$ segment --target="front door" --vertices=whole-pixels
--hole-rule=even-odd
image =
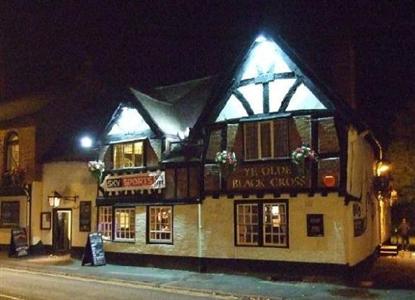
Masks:
[[[56,251],[66,251],[70,250],[71,246],[71,237],[72,211],[67,209],[55,209],[53,219],[53,249]]]

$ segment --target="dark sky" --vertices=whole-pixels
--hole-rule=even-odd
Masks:
[[[415,58],[415,26],[414,9],[410,2],[386,1],[211,1],[145,1],[90,2],[86,3],[49,1],[0,3],[1,23],[0,48],[3,52],[3,70],[8,97],[16,96],[43,90],[56,85],[64,86],[69,80],[90,69],[102,79],[112,83],[131,84],[141,89],[162,84],[167,84],[217,73],[230,63],[240,49],[240,43],[246,36],[246,32],[257,31],[258,26],[266,21],[275,25],[288,42],[303,48],[304,52],[316,56],[326,41],[334,42],[351,35],[356,51],[357,96],[361,101],[364,113],[371,117],[372,124],[378,129],[391,122],[396,104],[414,100]],[[324,54],[318,60],[324,62]]]

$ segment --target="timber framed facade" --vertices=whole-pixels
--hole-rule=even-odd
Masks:
[[[355,266],[373,254],[390,235],[390,208],[387,194],[375,188],[374,182],[376,162],[381,158],[377,141],[352,109],[315,77],[278,35],[268,32],[253,38],[249,48],[241,50],[241,55],[224,74],[156,88],[147,94],[131,88],[121,93],[110,118],[105,115],[107,127],[101,129],[95,160],[105,163],[105,169],[96,180],[89,171],[86,158],[44,161],[32,196],[31,214],[35,216],[28,226],[32,229],[32,244],[39,240],[53,249],[56,238],[54,229],[44,229],[34,218],[52,213],[51,228],[64,216],[71,233],[69,247],[73,250],[81,250],[85,244],[88,232],[81,231],[79,224],[90,224],[91,230],[102,232],[105,241],[104,246],[109,261],[194,268],[201,270],[221,269],[224,265],[233,270],[254,270],[275,271],[277,265],[282,271],[304,265],[328,267],[335,269]],[[89,215],[76,203],[65,202],[58,208],[48,207],[47,198],[52,191],[77,196],[92,209]],[[227,174],[219,166],[215,156],[224,151],[235,154],[238,164]],[[303,146],[318,153],[318,159],[308,159],[295,163],[292,155]],[[81,216],[89,216],[89,220],[81,220]]]
[[[131,89],[132,98],[121,104],[104,132],[99,159],[107,164],[97,200],[98,207],[111,205],[112,209],[126,205],[135,209],[135,241],[127,244],[117,242],[113,237],[106,242],[105,248],[111,257],[136,256],[138,261],[160,262],[168,260],[198,261],[202,269],[208,269],[217,262],[239,267],[246,264],[283,263],[340,266],[354,266],[374,253],[378,246],[388,238],[388,202],[379,198],[373,187],[374,166],[380,155],[374,138],[352,110],[340,99],[328,91],[299,60],[280,38],[272,34],[258,36],[229,72],[217,78],[207,78],[156,89],[151,96]],[[134,143],[144,140],[146,164],[120,170],[112,167],[115,163],[114,148],[123,143]],[[225,176],[214,159],[222,151],[234,152],[238,161],[235,170]],[[293,164],[292,153],[305,145],[318,153],[318,159],[307,160],[302,164]],[[135,116],[135,120],[123,119],[123,115]],[[151,235],[165,242],[152,242]]]

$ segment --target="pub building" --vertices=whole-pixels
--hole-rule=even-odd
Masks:
[[[102,173],[91,165],[99,180],[96,207],[97,230],[103,234],[105,252],[110,261],[148,265],[196,268],[203,270],[226,268],[233,270],[285,270],[308,266],[314,271],[319,266],[335,269],[353,267],[369,258],[390,235],[390,209],[387,185],[380,188],[374,182],[384,175],[381,169],[382,149],[373,135],[354,110],[316,78],[279,36],[268,33],[257,36],[227,72],[218,77],[210,77],[157,88],[146,94],[131,88],[129,96],[120,103],[99,140],[100,146],[96,164],[104,163],[105,169]]]

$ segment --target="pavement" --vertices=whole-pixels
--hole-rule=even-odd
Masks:
[[[45,255],[10,258],[4,250],[0,255],[0,273],[3,268],[16,269],[49,274],[56,274],[75,277],[127,283],[152,288],[156,287],[203,293],[207,295],[217,295],[232,296],[238,299],[260,300],[265,299],[399,299],[415,299],[415,252],[401,252],[395,257],[380,257],[371,270],[366,270],[360,274],[351,282],[346,282],[332,278],[330,279],[317,276],[304,278],[300,281],[276,281],[271,277],[258,277],[247,274],[201,273],[188,271],[107,264],[103,266],[82,266],[80,260],[72,258],[68,255]]]

